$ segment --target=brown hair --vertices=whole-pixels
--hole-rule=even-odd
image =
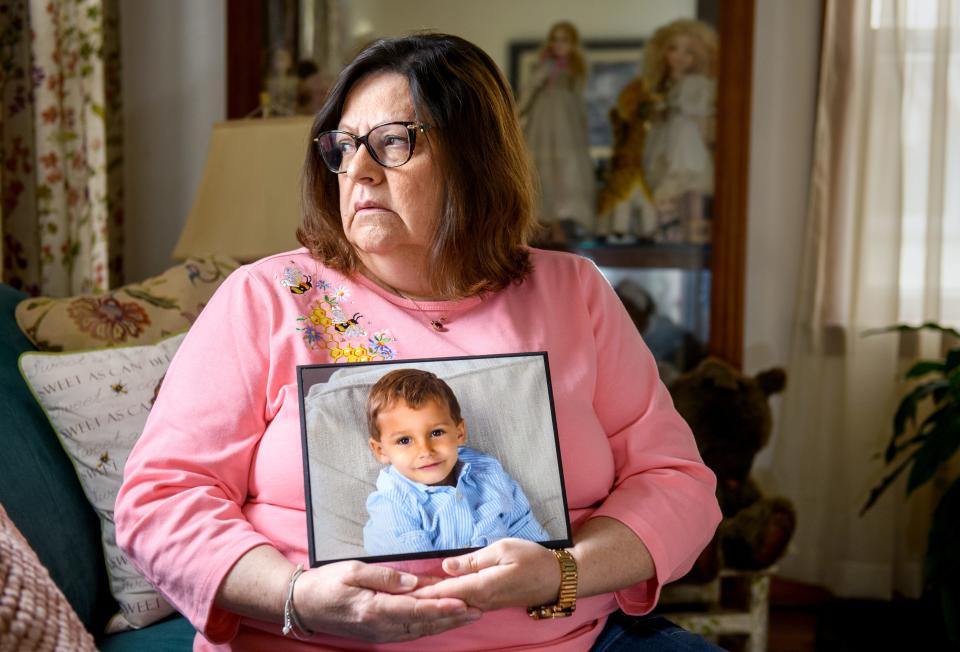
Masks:
[[[678,19],[658,29],[644,48],[643,77],[652,91],[663,91],[668,73],[666,54],[668,44],[676,35],[685,35],[693,38],[697,55],[693,71],[710,78],[716,78],[716,65],[718,42],[716,31],[707,23],[693,19]]]
[[[367,423],[370,436],[376,440],[381,440],[377,421],[381,412],[394,406],[397,402],[402,401],[411,408],[418,409],[431,399],[446,406],[454,423],[460,423],[462,419],[460,406],[453,391],[446,382],[431,372],[419,369],[398,369],[385,374],[371,387],[367,401]]]
[[[394,72],[407,78],[417,120],[432,125],[428,137],[442,174],[443,206],[429,247],[428,266],[431,286],[440,297],[459,298],[502,289],[512,282],[520,282],[532,268],[526,243],[536,227],[533,177],[510,88],[491,58],[474,44],[456,36],[426,33],[376,41],[364,48],[341,72],[313,123],[302,179],[303,219],[296,237],[319,261],[347,275],[358,270],[358,258],[342,229],[337,176],[327,169],[311,140],[324,130],[336,129],[349,91],[361,78],[377,73]]]

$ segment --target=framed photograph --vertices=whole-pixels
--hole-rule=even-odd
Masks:
[[[371,562],[448,556],[476,549],[508,536],[530,539],[548,547],[572,546],[547,356],[543,351],[518,354],[360,363],[298,366],[298,376],[310,565],[314,567],[350,558]]]
[[[584,96],[586,104],[591,155],[596,160],[609,158],[612,153],[613,137],[609,114],[624,86],[641,72],[644,41],[639,39],[623,39],[601,40],[584,40],[581,44],[588,70]],[[510,80],[517,98],[522,96],[535,67],[539,51],[542,45],[541,41],[517,41],[510,44]]]

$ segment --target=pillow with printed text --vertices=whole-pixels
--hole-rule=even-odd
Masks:
[[[19,365],[25,380],[44,411],[74,465],[87,498],[100,518],[102,539],[111,589],[121,611],[109,622],[107,632],[140,628],[167,616],[175,611],[134,568],[116,544],[113,514],[115,500],[121,484],[126,459],[143,430],[150,409],[167,368],[185,334],[177,334],[152,345],[120,347],[72,353],[27,352],[20,356]]]

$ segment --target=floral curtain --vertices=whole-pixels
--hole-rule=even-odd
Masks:
[[[0,0],[0,174],[3,281],[34,295],[62,296],[102,291],[121,282],[122,260],[122,138],[118,14],[116,0]]]
[[[896,405],[907,389],[899,379],[916,357],[939,357],[940,340],[899,338],[892,334],[865,336],[866,331],[899,323],[935,322],[960,327],[960,196],[956,185],[960,167],[960,0],[827,0],[825,7],[812,174],[797,319],[778,434],[771,446],[775,488],[796,502],[799,525],[790,550],[778,567],[783,576],[827,587],[840,596],[888,598],[896,592],[916,597],[922,590],[923,560],[930,515],[942,486],[926,486],[906,500],[903,480],[864,515],[859,515],[872,487],[886,474],[880,453],[890,438]]]

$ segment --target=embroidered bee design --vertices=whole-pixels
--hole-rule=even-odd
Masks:
[[[349,320],[338,307],[330,312],[336,331],[343,334],[347,337],[366,337],[367,333],[359,324],[358,320],[362,315],[356,312]]]
[[[115,393],[115,395],[125,394],[129,393],[126,387],[123,383],[117,383],[110,386],[111,390]]]
[[[106,465],[110,463],[111,459],[108,452],[104,452],[100,457],[98,462],[96,466],[96,470],[102,472],[106,472]]]
[[[311,275],[303,274],[297,267],[288,267],[283,270],[284,277],[281,281],[281,285],[288,288],[292,294],[301,295],[313,288]]]

